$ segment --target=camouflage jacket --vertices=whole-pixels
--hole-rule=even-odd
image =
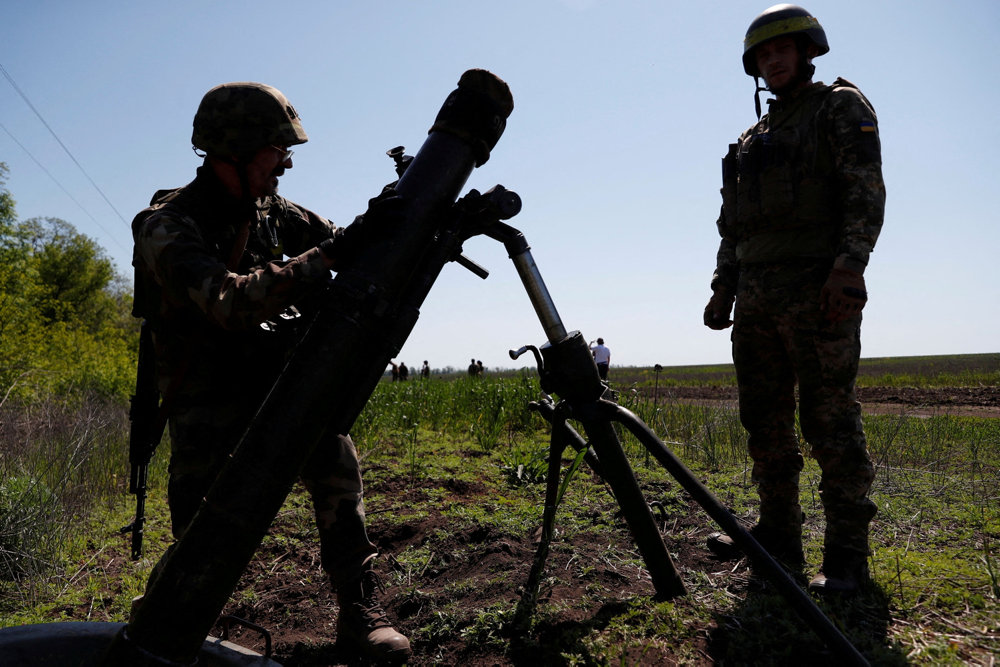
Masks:
[[[279,316],[291,305],[302,307],[331,276],[316,245],[335,234],[336,227],[325,219],[278,196],[267,197],[248,207],[229,195],[209,168],[202,166],[193,182],[176,190],[157,192],[149,206],[133,219],[135,286],[136,293],[134,313],[152,324],[156,351],[158,382],[162,394],[174,383],[174,393],[188,401],[211,402],[213,394],[244,391],[249,385],[272,382],[290,344],[288,336],[261,327],[268,320],[285,321]],[[241,242],[241,231],[249,223],[245,247]]]
[[[839,257],[846,267],[863,273],[883,223],[885,191],[881,170],[881,154],[876,115],[869,102],[853,84],[839,78],[830,86],[815,82],[788,99],[769,100],[769,112],[732,144],[723,162],[722,208],[717,224],[721,239],[712,286],[735,292],[740,267],[750,264],[773,264],[802,261],[830,261]]]

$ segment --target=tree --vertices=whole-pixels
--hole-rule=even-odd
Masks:
[[[17,224],[15,201],[5,186],[8,169],[5,163],[0,163],[0,343],[10,343],[11,334],[25,323],[25,309],[32,310],[34,281],[30,259],[31,255],[30,244],[23,228]],[[7,359],[0,359],[0,362],[11,362]]]
[[[103,395],[126,397],[133,386],[139,324],[131,317],[131,295],[127,281],[117,273],[106,253],[94,240],[78,232],[72,224],[57,218],[38,218],[17,222],[13,198],[5,187],[6,165],[0,162],[0,396],[17,383],[23,388],[17,393],[95,391]],[[25,377],[30,377],[31,390],[26,389]]]
[[[7,176],[9,169],[5,163],[0,162],[0,234],[4,234],[6,229],[14,224],[16,220],[15,205],[14,199],[5,186]]]
[[[39,288],[39,312],[46,322],[64,322],[72,328],[82,327],[94,334],[114,312],[114,298],[107,290],[115,276],[113,264],[96,242],[79,232],[69,223],[57,218],[36,218],[22,224],[32,245],[32,259]]]

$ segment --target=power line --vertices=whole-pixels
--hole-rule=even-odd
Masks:
[[[34,105],[16,83],[4,67],[0,63],[0,71],[7,80],[51,134],[66,153],[123,223],[128,224],[126,220],[87,172],[43,117]]]
[[[0,127],[36,164],[87,216],[110,237],[113,242],[124,250],[128,250],[116,239],[114,234],[100,223],[54,176],[1,122]]]

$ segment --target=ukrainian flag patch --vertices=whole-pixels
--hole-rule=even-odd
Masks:
[[[860,132],[875,132],[876,128],[874,122],[870,121],[862,121],[860,124]]]

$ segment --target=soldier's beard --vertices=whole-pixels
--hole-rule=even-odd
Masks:
[[[286,171],[283,166],[280,165],[272,171],[269,177],[270,194],[277,194],[278,190],[279,179]]]

